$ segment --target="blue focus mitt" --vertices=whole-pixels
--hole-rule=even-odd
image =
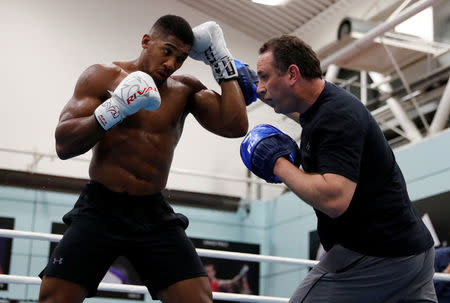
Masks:
[[[246,105],[248,105],[257,100],[257,87],[256,83],[258,82],[258,77],[255,71],[252,70],[247,64],[243,63],[236,59],[234,59],[238,74],[237,80],[241,89],[245,99]]]
[[[269,183],[281,183],[278,177],[274,175],[273,170],[276,160],[280,157],[284,157],[298,167],[300,164],[300,151],[296,142],[287,135],[275,127],[267,124],[260,124],[251,130],[245,137],[241,144],[240,149],[241,157],[246,167],[256,175]]]

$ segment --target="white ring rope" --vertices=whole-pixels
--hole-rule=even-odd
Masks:
[[[281,264],[298,265],[312,267],[320,261],[292,258],[272,256],[251,254],[247,253],[241,253],[197,248],[197,253],[203,257],[212,257],[224,259],[260,262],[269,262]],[[0,237],[15,238],[20,238],[38,240],[45,240],[53,242],[59,242],[62,237],[62,235],[35,232],[21,231],[5,229],[0,229]],[[440,273],[434,273],[434,280],[450,281],[450,274]]]
[[[240,260],[246,261],[265,262],[270,262],[282,264],[299,265],[308,266],[312,267],[319,262],[305,259],[301,259],[271,256],[232,252],[212,250],[208,249],[196,249],[199,255],[203,257],[214,257],[223,259]],[[20,238],[38,240],[45,240],[53,242],[58,242],[62,237],[62,235],[43,233],[23,231],[12,230],[4,229],[0,229],[0,237],[16,238]]]
[[[278,303],[283,303],[288,302],[289,298],[284,298],[264,296],[234,294],[217,292],[213,292],[213,299],[218,300],[234,301],[243,302],[251,302]],[[98,288],[99,290],[106,291],[120,292],[131,293],[148,294],[148,291],[146,287],[141,285],[133,285],[101,282]],[[32,277],[0,274],[0,283],[23,284],[38,285],[41,283],[41,279],[37,277]]]
[[[260,255],[252,254],[221,251],[205,249],[196,249],[199,255],[205,257],[213,257],[225,259],[240,260],[262,262],[271,262],[285,264],[308,266],[313,267],[318,261]],[[217,292],[213,292],[213,299],[218,300],[263,303],[275,303],[288,302],[289,298],[235,294]],[[62,235],[43,233],[0,229],[0,237],[17,238],[21,238],[37,240],[45,240],[53,242],[58,242],[62,237]],[[147,294],[148,290],[145,286],[124,284],[106,283],[102,282],[99,286],[98,290],[126,292],[129,293],[140,293]],[[41,280],[36,277],[17,276],[0,274],[0,283],[33,284],[40,284]],[[450,281],[450,274],[438,273],[434,273],[434,280]]]

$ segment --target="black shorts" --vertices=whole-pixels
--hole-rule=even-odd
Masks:
[[[62,239],[54,250],[48,263],[39,276],[48,276],[60,278],[80,285],[87,290],[89,298],[96,294],[97,288],[110,266],[119,255],[127,258],[139,275],[143,284],[147,287],[153,299],[158,299],[158,292],[176,282],[195,277],[206,276],[202,263],[192,243],[186,235],[185,230],[190,222],[184,215],[176,213],[160,193],[146,196],[132,196],[125,194],[112,192],[99,183],[90,183],[85,187],[73,209],[64,216],[63,221],[69,226]]]

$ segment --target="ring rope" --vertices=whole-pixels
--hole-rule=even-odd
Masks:
[[[203,257],[214,257],[223,259],[240,260],[246,261],[265,262],[271,262],[283,264],[300,265],[312,267],[319,262],[317,261],[302,259],[270,256],[245,253],[230,252],[213,250],[208,249],[204,249],[196,248],[198,254]],[[11,230],[7,229],[0,229],[0,237],[16,238],[20,238],[38,240],[45,240],[53,242],[59,242],[62,237],[62,235],[35,232]]]
[[[243,302],[273,303],[284,303],[289,301],[289,298],[250,295],[234,294],[217,292],[213,292],[213,299],[217,300],[221,300]],[[141,285],[134,285],[100,282],[98,289],[104,291],[123,292],[127,293],[131,293],[148,294],[148,291],[146,287]],[[31,277],[14,275],[10,275],[0,274],[0,283],[22,284],[26,284],[37,285],[41,284],[41,279],[36,277]]]
[[[274,256],[260,255],[245,253],[230,252],[224,251],[197,248],[196,250],[201,257],[214,257],[216,258],[245,261],[264,262],[270,262],[282,264],[299,265],[312,267],[320,261],[281,257]],[[53,242],[58,242],[62,237],[62,235],[43,233],[23,231],[4,229],[0,229],[0,237],[33,239],[36,240],[45,240]],[[440,273],[435,273],[433,279],[435,280],[450,281],[450,274]]]

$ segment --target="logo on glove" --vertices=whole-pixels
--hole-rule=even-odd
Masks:
[[[214,64],[217,60],[215,57],[213,52],[211,46],[207,48],[204,52],[206,58],[210,64]]]
[[[235,71],[234,66],[231,61],[231,58],[227,57],[223,57],[225,58],[222,58],[222,62],[228,75],[232,75],[236,74],[236,69]]]
[[[248,140],[249,142],[247,148],[248,149],[246,149],[250,157],[253,147],[257,141],[258,137],[252,134],[254,133],[250,132],[249,132],[241,144],[246,145]]]
[[[127,98],[127,104],[129,104],[135,100],[138,96],[147,95],[147,96],[149,95],[149,91],[153,91],[158,92],[157,88],[155,87],[149,86],[142,91],[138,90],[137,93],[135,93]]]
[[[106,100],[102,105],[103,106],[107,109],[107,112],[111,114],[114,119],[118,118],[119,114],[119,108],[117,106],[113,105],[112,105],[110,100]],[[106,124],[107,123],[103,124],[106,125]]]
[[[287,135],[272,125],[264,124],[258,125],[249,132],[241,143],[240,154],[245,166],[257,176],[265,180],[269,183],[280,183],[281,181],[273,172],[275,163],[279,157],[284,157],[287,159],[297,167],[301,164],[300,151],[296,142]]]
[[[103,115],[99,115],[97,116],[100,121],[104,127],[105,126],[107,125],[107,122],[104,116]]]

